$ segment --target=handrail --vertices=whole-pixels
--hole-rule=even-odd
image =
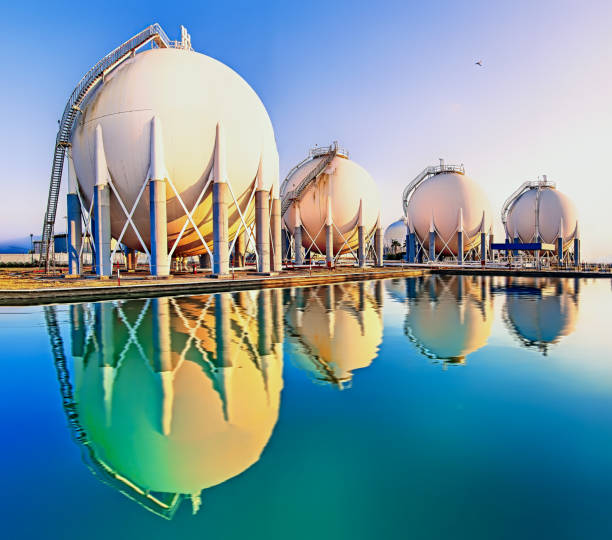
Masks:
[[[315,153],[318,149],[311,149],[309,157],[304,160],[297,166],[292,169],[283,182],[281,190],[282,203],[281,210],[281,217],[284,215],[294,200],[299,200],[301,195],[311,182],[315,180],[331,162],[338,153],[339,149],[336,140],[330,147],[321,147],[323,151]],[[323,156],[327,156],[327,158],[322,160],[298,185],[295,189],[287,192],[285,191],[288,184],[289,179],[295,170],[309,161]],[[348,152],[341,150],[348,155]]]
[[[502,207],[501,214],[501,220],[505,228],[510,211],[514,203],[524,193],[532,189],[539,189],[543,187],[547,187],[555,189],[557,184],[544,178],[543,180],[529,181],[525,182],[507,198]]]
[[[402,195],[402,199],[404,215],[407,216],[408,201],[418,186],[427,179],[438,174],[445,172],[455,172],[461,174],[465,174],[465,169],[463,165],[452,165],[442,164],[440,165],[427,167],[420,172],[408,185],[404,190]]]
[[[171,46],[170,40],[159,24],[155,23],[139,33],[109,53],[93,66],[80,80],[71,94],[66,105],[59,125],[54,152],[47,206],[43,226],[41,241],[41,253],[40,264],[45,263],[45,272],[49,271],[49,253],[52,239],[62,175],[66,147],[70,146],[70,139],[73,127],[81,105],[92,87],[100,81],[109,72],[137,49],[153,40],[158,47],[167,48]]]

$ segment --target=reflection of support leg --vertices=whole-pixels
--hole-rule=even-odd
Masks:
[[[270,296],[270,289],[263,289],[258,292],[257,307],[258,333],[258,351],[261,356],[265,356],[271,354],[272,338],[272,314]]]
[[[150,179],[149,183],[150,197],[150,217],[151,239],[151,275],[156,276],[168,276],[170,273],[170,267],[168,255],[167,224],[166,197],[166,180]]]
[[[112,271],[110,258],[111,254],[110,199],[110,188],[108,183],[94,186],[94,239],[96,255],[96,274],[99,276],[110,276]]]
[[[283,323],[283,290],[279,289],[273,289],[271,290],[274,327],[274,343],[282,343],[283,339],[284,326]]]
[[[72,356],[82,358],[85,353],[85,345],[86,333],[83,309],[83,304],[71,304],[69,310],[70,314],[71,340],[71,350]]]
[[[271,258],[271,269],[275,272],[280,272],[282,269],[282,256],[281,221],[281,201],[277,198],[272,198],[271,219],[271,223],[270,223],[272,243]]]
[[[218,275],[227,275],[229,271],[228,220],[228,186],[226,182],[213,182],[213,274]]]
[[[270,228],[269,207],[269,192],[262,189],[258,189],[255,194],[256,213],[255,217],[256,221],[256,244],[258,259],[257,271],[261,273],[270,273],[270,236],[269,232]]]
[[[68,222],[67,226],[68,252],[68,267],[70,275],[79,275],[81,271],[80,253],[82,240],[81,219],[81,207],[76,193],[67,193],[67,216]]]

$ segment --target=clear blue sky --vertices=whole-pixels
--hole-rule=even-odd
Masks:
[[[484,186],[494,208],[498,238],[501,234],[498,213],[505,198],[522,182],[545,173],[576,202],[581,222],[584,254],[590,258],[612,258],[612,168],[607,165],[612,145],[612,58],[612,2],[547,1],[529,2],[341,2],[150,2],[90,2],[77,5],[71,2],[13,2],[2,7],[5,42],[0,50],[3,83],[0,87],[2,172],[0,182],[4,196],[0,204],[0,241],[40,233],[47,193],[52,152],[59,117],[72,88],[88,68],[110,50],[151,23],[159,21],[171,38],[178,38],[181,23],[191,32],[194,49],[227,63],[250,83],[267,107],[276,132],[282,176],[307,153],[310,146],[338,139],[378,182],[383,193],[383,217],[386,225],[401,214],[401,190],[423,167],[443,157],[449,162],[464,162],[468,173]],[[65,209],[59,208],[57,230],[63,230]],[[482,70],[473,64],[478,58],[485,62]]]

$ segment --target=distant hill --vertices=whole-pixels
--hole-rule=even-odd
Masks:
[[[0,241],[0,253],[17,254],[24,253],[28,253],[31,248],[31,240],[29,236],[28,237],[6,240]],[[34,239],[35,240],[39,239],[40,237],[35,236]]]

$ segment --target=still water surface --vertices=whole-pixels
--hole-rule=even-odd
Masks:
[[[431,538],[612,538],[612,298],[610,281],[439,276],[301,288],[24,308],[0,308],[2,442],[0,452],[3,479],[0,510],[5,538],[220,538],[224,539]]]

